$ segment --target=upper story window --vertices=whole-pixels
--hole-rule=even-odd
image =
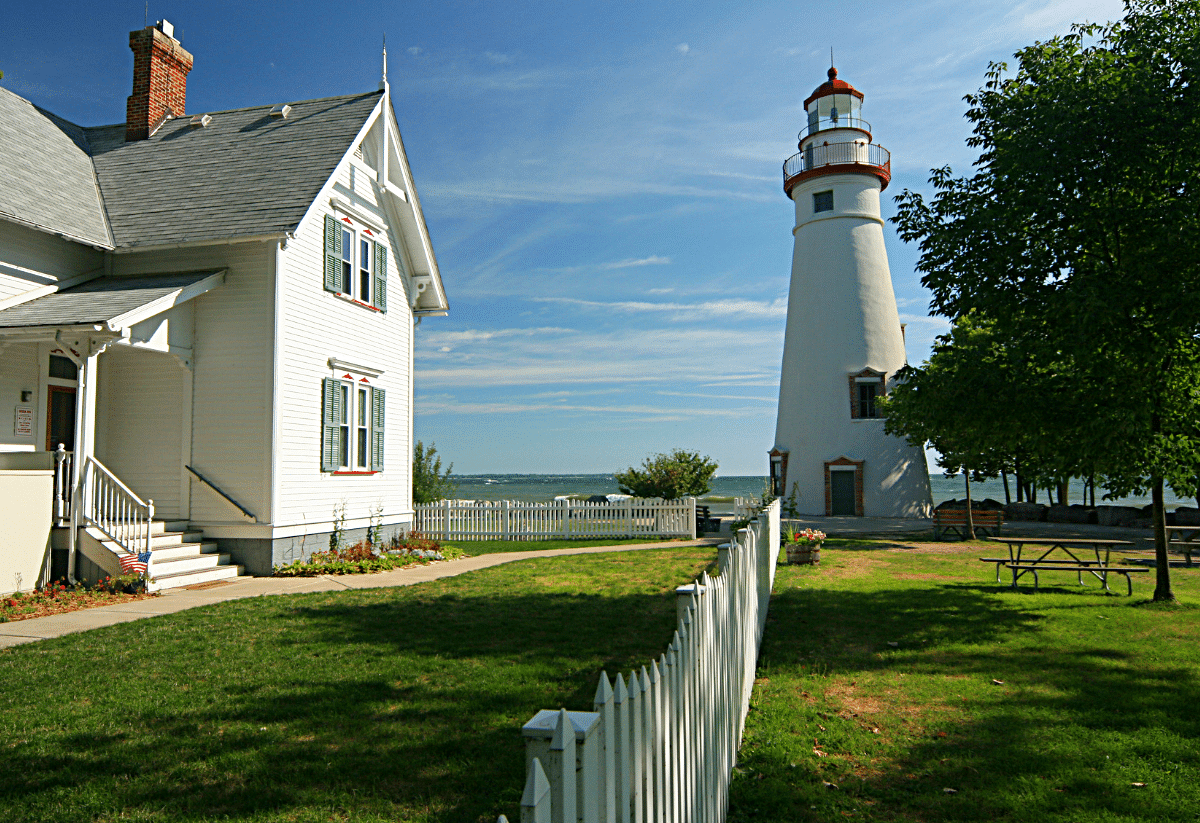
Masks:
[[[814,213],[826,211],[832,211],[834,207],[832,190],[813,193],[813,209]]]
[[[877,401],[885,392],[885,374],[868,368],[857,374],[849,375],[850,401],[851,419],[867,419],[882,418],[882,414]]]
[[[387,247],[372,229],[356,223],[348,217],[338,218],[328,214],[325,219],[324,254],[324,289],[386,312],[387,258]]]

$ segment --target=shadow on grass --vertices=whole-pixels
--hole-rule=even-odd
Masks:
[[[501,812],[516,820],[525,778],[521,725],[541,708],[589,709],[601,668],[613,674],[647,662],[665,648],[675,621],[674,593],[613,596],[554,592],[505,595],[503,586],[470,588],[450,583],[424,590],[374,590],[241,601],[105,630],[103,650],[66,639],[24,653],[58,682],[11,676],[17,657],[0,658],[0,678],[7,691],[29,689],[0,709],[0,817],[7,821],[89,821],[133,814],[149,819],[206,820],[222,817],[282,820],[494,821]],[[70,666],[88,647],[92,665]],[[173,653],[156,655],[147,650],[170,647]]]
[[[1071,641],[1047,635],[1047,611],[1034,612],[1021,596],[997,597],[995,587],[948,585],[875,591],[783,590],[773,600],[759,666],[764,688],[782,691],[756,699],[731,806],[731,820],[782,821],[854,818],[885,820],[1194,820],[1199,803],[1200,723],[1193,708],[1200,679],[1185,655],[1159,662],[1141,638],[1128,639],[1074,610],[1097,607],[1097,602],[1061,605]],[[887,706],[901,688],[928,690],[906,706]],[[836,681],[838,692],[821,700],[820,691]],[[816,734],[829,758],[814,756]]]

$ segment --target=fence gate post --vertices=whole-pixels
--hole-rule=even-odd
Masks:
[[[451,503],[449,499],[443,500],[443,542],[448,542],[450,538],[450,515]]]
[[[688,504],[690,528],[690,538],[694,540],[697,538],[696,516],[696,497],[688,497]]]
[[[510,516],[511,512],[510,501],[506,499],[503,501],[502,514],[502,522],[501,527],[502,535],[501,539],[508,542],[511,538]]]

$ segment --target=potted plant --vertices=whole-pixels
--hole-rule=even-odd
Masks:
[[[823,532],[813,529],[805,529],[799,532],[789,527],[785,537],[785,546],[787,554],[787,563],[792,564],[814,564],[820,562],[820,549],[826,536]]]

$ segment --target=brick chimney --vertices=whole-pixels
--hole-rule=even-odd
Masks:
[[[154,25],[130,33],[129,42],[134,55],[133,93],[127,101],[126,141],[146,139],[163,123],[168,115],[178,117],[184,115],[186,94],[186,78],[193,65],[193,58],[173,36],[173,26],[165,19]]]

